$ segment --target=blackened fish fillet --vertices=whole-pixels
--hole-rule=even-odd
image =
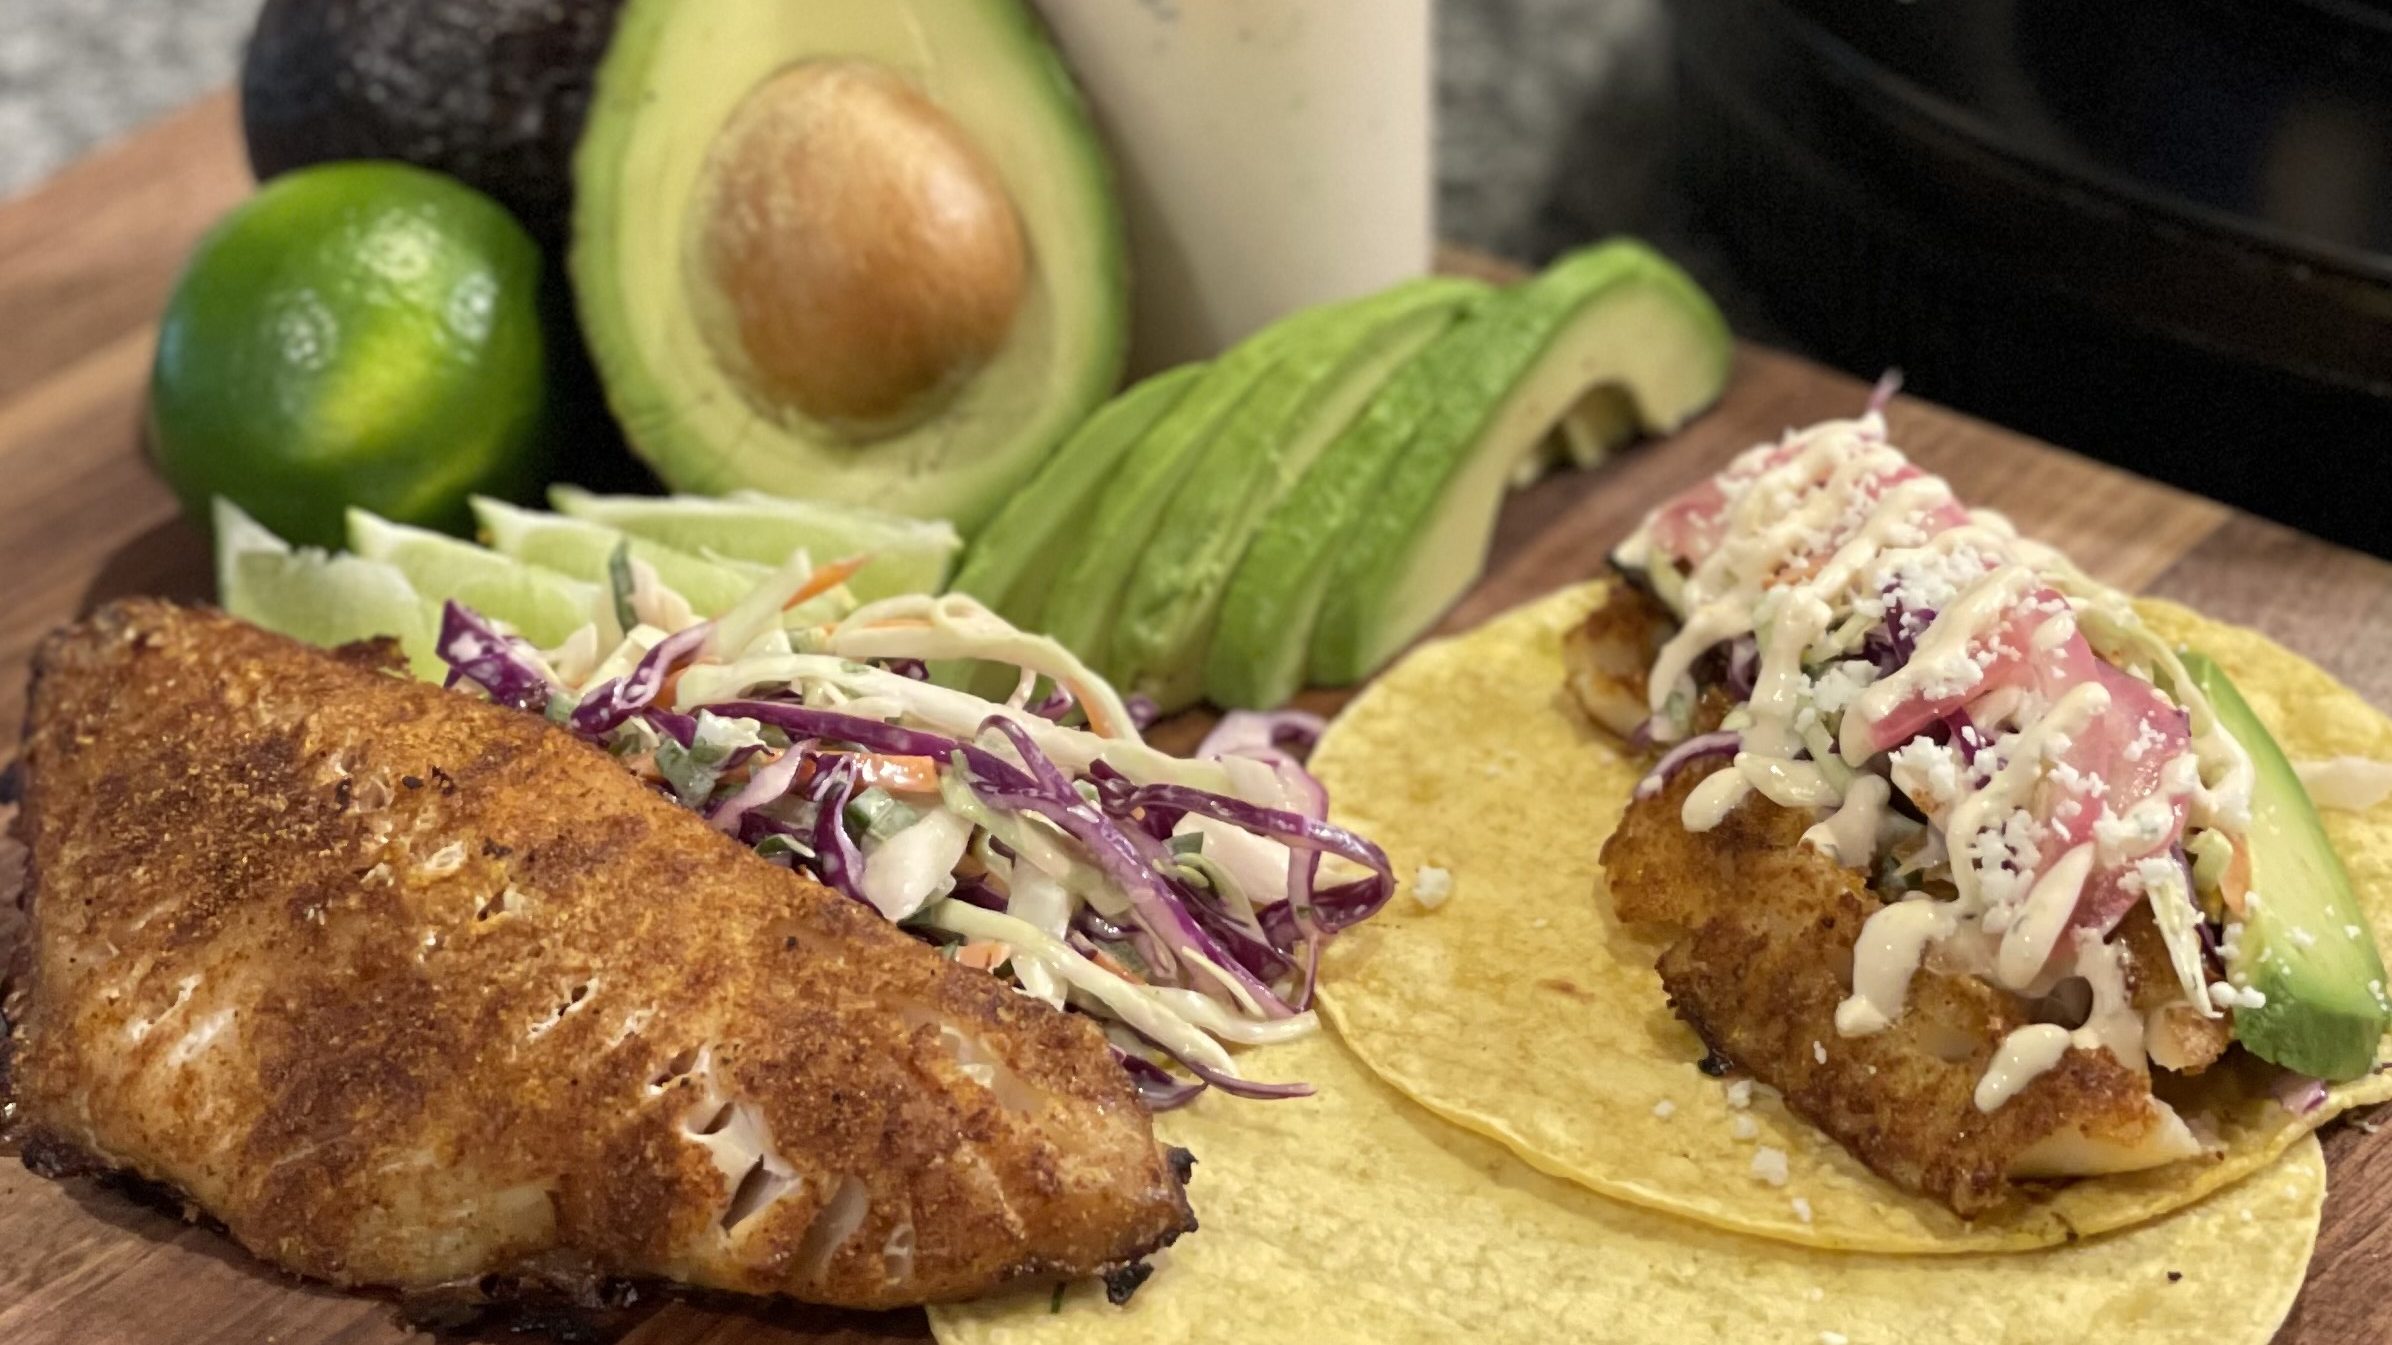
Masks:
[[[27,1151],[56,1166],[125,1170],[175,1189],[262,1258],[335,1283],[427,1288],[493,1275],[540,1285],[627,1275],[866,1308],[972,1296],[1021,1276],[1066,1277],[1118,1268],[1194,1226],[1175,1167],[1095,1028],[943,958],[858,905],[756,857],[640,784],[605,754],[529,716],[381,672],[361,650],[329,656],[212,612],[136,599],[53,636],[38,653],[23,763],[28,927],[12,998],[9,1083]]]

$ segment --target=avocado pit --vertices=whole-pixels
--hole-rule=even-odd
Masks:
[[[695,197],[690,262],[711,320],[701,324],[710,347],[751,401],[778,419],[791,412],[859,439],[891,433],[933,414],[1002,348],[1027,289],[1028,260],[1020,223],[997,170],[951,117],[896,72],[866,60],[815,60],[788,66],[764,80],[740,104],[713,140]]]

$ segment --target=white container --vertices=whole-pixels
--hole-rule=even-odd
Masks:
[[[1319,303],[1366,294],[1427,270],[1432,260],[1431,0],[1035,0],[1093,108],[1110,148],[1127,218],[1134,274],[1132,370],[1144,372],[1213,354],[1278,317]]]

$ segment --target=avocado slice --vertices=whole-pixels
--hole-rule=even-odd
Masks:
[[[1112,637],[1112,661],[1122,682],[1171,711],[1195,701],[1202,692],[1204,651],[1211,639],[1223,592],[1246,547],[1271,510],[1394,371],[1451,325],[1467,305],[1490,293],[1481,282],[1454,277],[1432,277],[1406,283],[1350,306],[1313,341],[1270,367],[1231,414],[1178,489],[1131,572]]]
[[[1085,524],[1097,490],[1112,479],[1126,453],[1185,396],[1208,366],[1190,363],[1145,378],[1102,407],[1071,436],[1012,497],[968,549],[950,587],[973,596],[1017,625],[1035,626],[1070,533]]]
[[[1651,431],[1673,427],[1718,394],[1732,353],[1726,328],[1707,298],[1674,267],[1638,243],[1618,240],[1568,255],[1535,279],[1492,296],[1401,367],[1265,520],[1230,581],[1205,670],[1206,695],[1222,705],[1264,707],[1282,703],[1310,675],[1327,683],[1352,682],[1425,626],[1477,576],[1504,485],[1556,419],[1598,385],[1618,382],[1636,403],[1639,424]]]
[[[1116,684],[1121,681],[1110,638],[1132,564],[1156,531],[1183,481],[1273,367],[1291,354],[1310,347],[1345,321],[1351,305],[1332,305],[1300,312],[1252,335],[1214,361],[1172,410],[1160,419],[1128,450],[1078,529],[1075,541],[1057,568],[1040,614],[1039,626]]]
[[[1507,325],[1452,351],[1434,409],[1375,481],[1374,498],[1341,539],[1308,656],[1308,673],[1315,682],[1343,686],[1367,675],[1427,627],[1474,581],[1483,564],[1507,480],[1522,451],[1539,440],[1590,387],[1611,383],[1626,389],[1647,432],[1671,431],[1716,398],[1725,381],[1732,350],[1724,322],[1706,296],[1674,266],[1638,243],[1613,243],[1566,257],[1518,292]]]
[[[2252,900],[2227,970],[2229,981],[2265,995],[2265,1004],[2234,1010],[2234,1037],[2254,1054],[2290,1070],[2328,1080],[2350,1080],[2373,1069],[2383,1034],[2392,1026],[2392,1003],[2386,1000],[2384,963],[2346,873],[2301,782],[2275,740],[2221,668],[2202,653],[2185,651],[2181,660],[2224,729],[2242,746],[2254,766],[2250,827],[2246,835]]]
[[[876,506],[974,531],[1115,385],[1125,348],[1126,290],[1122,231],[1108,170],[1085,110],[1033,13],[1021,0],[883,0],[872,4],[792,5],[779,0],[626,0],[577,152],[571,275],[584,330],[616,416],[636,450],[674,490],[712,495],[739,488]]]

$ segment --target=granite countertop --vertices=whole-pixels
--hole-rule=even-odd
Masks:
[[[1542,259],[1574,240],[1640,226],[1648,234],[1669,68],[1662,0],[1442,0],[1438,19],[1440,222],[1445,236],[1523,259]],[[9,17],[0,34],[0,197],[24,190],[87,150],[233,79],[257,0],[9,0]]]

